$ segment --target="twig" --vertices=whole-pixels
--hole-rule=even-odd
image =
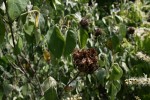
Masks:
[[[17,69],[23,73],[28,80],[31,84],[33,87],[34,88],[36,88],[36,84],[35,86],[34,84],[31,80],[26,71],[21,63],[20,59],[19,59],[18,55],[16,55],[17,61],[17,62],[19,66],[18,66],[15,64],[10,63],[13,67],[13,68]],[[12,26],[13,22],[10,17],[8,13],[8,9],[7,5],[6,0],[3,0],[6,8],[6,12],[8,19],[8,25],[10,29],[12,39],[14,48],[16,47],[14,34]],[[39,14],[39,11],[35,10],[34,10],[29,13],[34,12],[38,12]],[[35,98],[35,93],[34,96]],[[24,14],[26,14],[25,12]],[[27,11],[27,13],[28,13],[28,12]],[[19,68],[17,68],[17,67],[18,67]]]
[[[12,25],[13,22],[12,22],[10,17],[8,13],[8,10],[6,0],[3,0],[6,8],[6,12],[8,19],[8,23],[11,33],[13,43],[14,49],[16,46],[15,41],[14,34],[13,30]],[[25,75],[29,80],[30,82],[30,80],[27,74],[20,61],[18,56],[16,54],[17,60],[19,64],[20,69],[22,69],[22,70],[25,74]]]
[[[13,44],[14,48],[15,46],[15,41],[13,32],[12,25],[13,22],[12,22],[10,17],[8,13],[8,10],[6,0],[3,0],[6,8],[6,12],[8,19],[8,25],[10,29],[12,38]]]
[[[40,89],[40,93],[42,94],[39,95],[43,96],[44,94],[44,92],[42,88],[38,77],[37,76],[36,74],[35,77],[38,82],[38,85]]]
[[[12,65],[13,68],[18,70],[22,73],[25,74],[24,71],[23,71],[15,64],[13,64],[7,57],[8,62]]]
[[[71,82],[72,83],[79,75],[80,73],[79,71],[76,75],[65,87],[69,86]]]
[[[32,10],[21,14],[21,16],[25,15],[29,13],[37,12],[38,14],[41,13],[37,10]]]
[[[38,77],[37,78],[37,74],[35,73],[36,71],[31,67],[30,66],[31,69],[35,74],[35,77],[37,81],[38,85],[40,89],[40,93],[42,93],[39,95],[43,96],[44,94],[44,92],[42,88]],[[30,63],[22,54],[21,56],[26,62],[30,64]],[[38,63],[39,63],[39,62],[38,61]]]

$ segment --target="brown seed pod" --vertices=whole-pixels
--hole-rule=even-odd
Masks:
[[[87,28],[89,24],[87,19],[86,18],[82,18],[82,20],[80,22],[81,27],[86,28]]]
[[[98,28],[96,30],[95,28],[95,33],[94,33],[96,37],[101,35],[102,33],[102,29]]]
[[[127,30],[127,34],[134,34],[135,30],[135,28],[133,27],[129,27]]]
[[[97,65],[98,59],[98,58],[96,50],[92,48],[88,49],[76,50],[73,52],[73,62],[76,68],[81,72],[87,73],[88,74],[92,74],[98,67],[98,63]]]

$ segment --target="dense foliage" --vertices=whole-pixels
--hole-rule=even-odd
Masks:
[[[149,100],[150,98],[150,30],[150,0],[1,0],[0,3],[0,99],[5,100]]]

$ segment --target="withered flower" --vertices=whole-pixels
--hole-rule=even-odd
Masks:
[[[95,30],[95,36],[97,37],[101,35],[102,35],[102,29],[100,28],[96,29]]]
[[[84,18],[82,18],[82,20],[80,22],[81,27],[83,28],[87,28],[89,24],[88,21],[88,19]]]
[[[88,74],[92,74],[97,68],[98,70],[98,65],[97,61],[98,63],[98,58],[97,51],[95,49],[91,48],[89,49],[75,50],[73,54],[73,62],[75,66],[80,72],[84,72]]]
[[[134,34],[135,30],[135,28],[134,27],[130,27],[127,29],[127,33],[130,34]]]

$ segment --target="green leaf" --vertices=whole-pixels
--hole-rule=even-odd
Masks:
[[[2,90],[0,90],[0,100],[2,100],[3,94]]]
[[[45,92],[44,96],[45,100],[57,100],[58,99],[57,96],[57,92],[55,88],[50,88],[49,90]]]
[[[81,49],[82,48],[86,45],[88,37],[88,35],[87,31],[82,28],[80,28],[79,38],[80,44]]]
[[[50,0],[50,3],[51,7],[55,9],[56,11],[56,5],[55,0]]]
[[[5,34],[5,26],[2,20],[0,18],[0,45],[3,43]]]
[[[6,96],[10,96],[9,95],[13,90],[14,88],[12,84],[9,84],[5,82],[4,81],[3,86],[4,93]]]
[[[25,33],[31,36],[34,29],[34,23],[30,21],[28,22],[24,25],[24,29]]]
[[[14,49],[14,52],[16,55],[20,53],[23,47],[23,42],[21,37],[19,37],[17,44]]]
[[[34,32],[35,40],[36,40],[36,44],[40,44],[39,43],[41,40],[42,39],[41,34],[41,30],[40,29],[36,29]]]
[[[57,84],[56,80],[52,77],[48,77],[43,83],[41,86],[43,91],[44,91],[44,96],[45,100],[57,100],[57,93],[56,88]]]
[[[117,63],[114,63],[112,66],[112,71],[110,77],[111,80],[118,80],[122,77],[123,73],[123,71]]]
[[[77,41],[77,33],[71,30],[70,29],[67,33],[66,42],[65,50],[64,51],[64,55],[66,55],[66,56],[70,54],[70,52],[71,54],[74,49],[76,45]]]
[[[108,82],[106,88],[107,86],[108,92],[108,93],[110,96],[110,100],[115,100],[117,94],[120,90],[121,88],[121,84],[119,80],[115,81],[110,81]]]
[[[15,62],[15,60],[12,56],[8,55],[6,55],[0,58],[0,65],[4,66],[10,62],[13,62],[11,63]]]
[[[126,35],[126,25],[124,24],[120,24],[119,33],[122,35],[123,39]]]
[[[106,76],[106,70],[103,68],[101,68],[96,74],[97,78],[100,83],[103,83]]]
[[[11,20],[15,20],[18,16],[19,17],[22,12],[25,11],[27,5],[29,0],[7,0],[8,6],[8,10],[9,18],[10,16]]]
[[[44,30],[45,26],[46,28],[44,16],[41,14],[40,13],[39,20],[39,26],[41,30]]]
[[[63,52],[65,44],[65,40],[62,34],[57,26],[55,26],[53,30],[53,32],[50,38],[49,43],[49,49],[53,55],[57,58],[60,58]]]
[[[115,100],[115,96],[117,92],[116,86],[113,84],[111,84],[111,96],[110,100]]]
[[[142,47],[143,51],[149,54],[150,54],[150,45],[149,47],[150,41],[150,36],[148,36],[144,39]]]
[[[119,36],[113,35],[112,39],[112,43],[113,49],[115,49],[119,46],[120,42],[119,38],[117,37]]]
[[[28,44],[32,44],[35,43],[36,39],[35,41],[35,37],[36,36],[32,35],[25,34],[25,37]]]
[[[56,87],[57,83],[55,79],[54,78],[50,76],[51,77],[49,77],[43,82],[41,86],[43,91],[46,92],[49,88],[53,88]]]

